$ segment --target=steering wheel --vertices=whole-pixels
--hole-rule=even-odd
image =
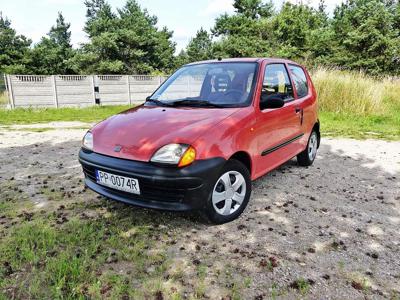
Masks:
[[[244,93],[240,90],[236,89],[230,89],[232,90],[228,90],[222,94],[225,96],[227,96],[231,94],[234,95],[235,93],[238,97],[236,98],[239,99],[243,96]]]

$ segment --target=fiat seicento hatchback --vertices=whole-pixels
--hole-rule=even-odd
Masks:
[[[185,65],[168,78],[143,104],[106,119],[93,127],[84,137],[79,157],[85,176],[85,184],[94,191],[111,199],[143,207],[175,211],[203,210],[213,223],[224,223],[237,218],[244,210],[250,199],[252,181],[296,156],[299,165],[308,166],[314,162],[320,141],[320,134],[317,110],[316,93],[308,73],[302,66],[288,60],[263,58],[231,59],[199,62]]]

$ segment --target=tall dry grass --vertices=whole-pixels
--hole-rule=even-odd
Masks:
[[[392,110],[400,107],[400,79],[386,77],[381,79],[370,77],[360,72],[352,72],[333,69],[319,68],[312,71],[311,75],[317,91],[319,102],[319,106],[321,111],[367,116],[374,115],[383,115],[388,113]]]
[[[9,102],[7,94],[5,91],[3,92],[0,91],[0,106],[5,105],[7,105]]]

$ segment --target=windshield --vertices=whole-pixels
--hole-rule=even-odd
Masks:
[[[159,104],[175,106],[199,106],[222,107],[233,107],[246,106],[250,103],[254,88],[255,82],[255,75],[257,67],[257,63],[224,63],[208,63],[184,66],[173,74],[152,96],[149,100]]]

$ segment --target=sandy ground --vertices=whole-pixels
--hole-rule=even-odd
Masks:
[[[240,219],[225,225],[215,226],[193,221],[191,228],[183,227],[174,229],[173,241],[168,251],[175,264],[188,269],[186,285],[190,292],[190,270],[192,265],[201,262],[208,266],[206,297],[218,299],[225,295],[227,287],[219,285],[216,273],[223,269],[236,279],[249,282],[242,292],[245,299],[288,298],[332,299],[395,298],[400,294],[400,143],[374,140],[359,141],[347,139],[335,139],[325,138],[322,142],[317,159],[312,167],[306,168],[300,167],[292,160],[253,183],[253,193],[248,207]],[[77,157],[84,129],[62,129],[74,127],[69,124],[57,124],[56,129],[43,132],[28,132],[29,128],[0,129],[0,181],[13,179],[25,183],[23,188],[40,209],[52,209],[51,201],[38,192],[43,178],[48,178],[55,185],[63,185],[66,190],[82,189],[82,175]],[[301,294],[297,283],[299,279],[305,282],[307,294]],[[96,199],[96,195],[88,190],[84,200]],[[77,127],[85,127],[81,124],[72,124]],[[47,124],[39,127],[51,127]]]

